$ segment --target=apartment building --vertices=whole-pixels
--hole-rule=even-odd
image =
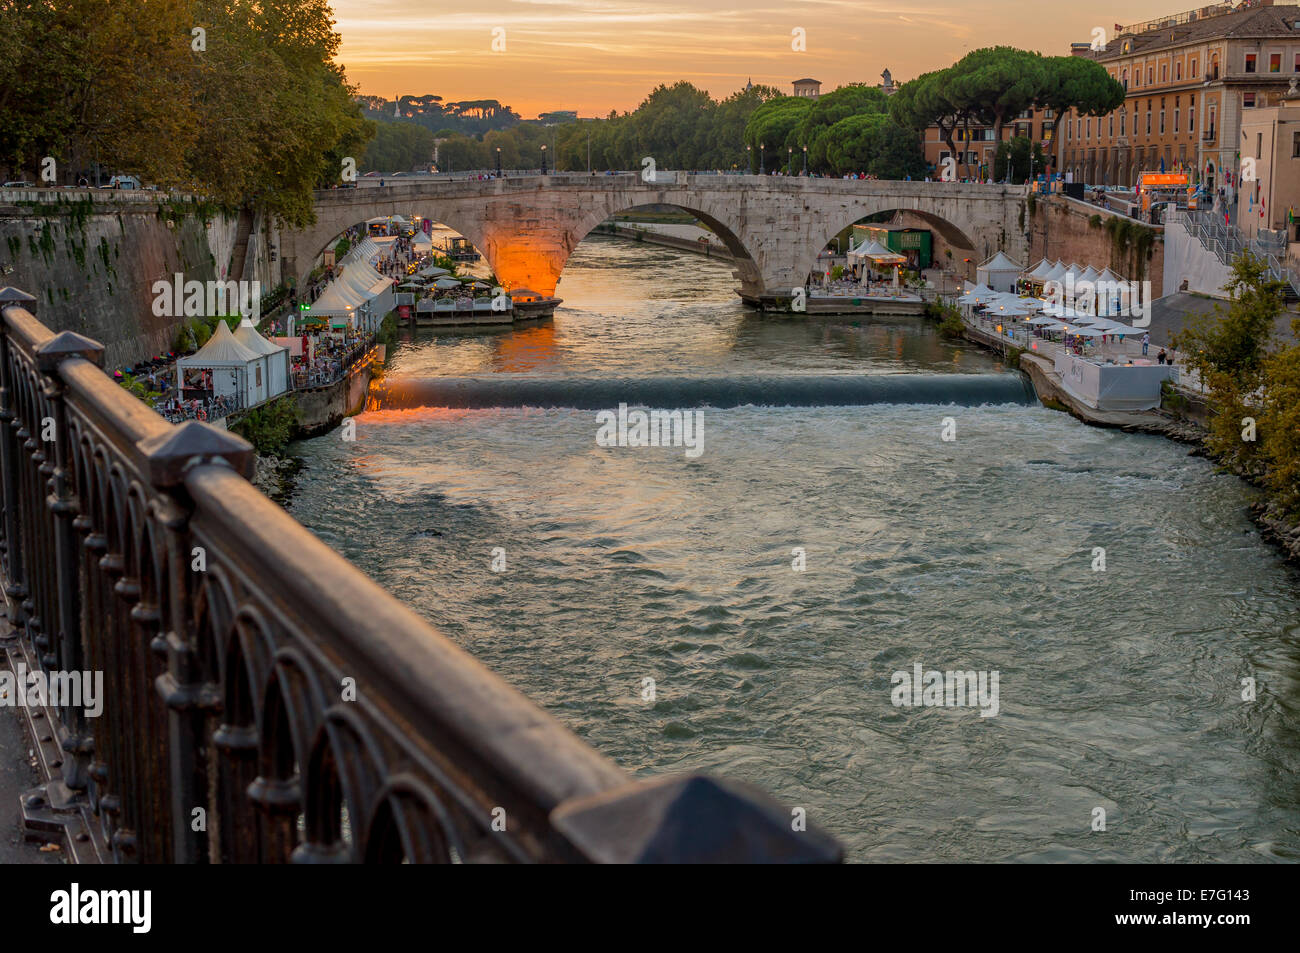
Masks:
[[[1300,5],[1273,5],[1269,0],[1211,6],[1121,28],[1099,49],[1084,43],[1072,44],[1071,54],[1096,59],[1127,90],[1122,108],[1101,117],[1080,116],[1073,110],[1062,122],[1062,170],[1089,184],[1133,185],[1142,170],[1183,169],[1215,195],[1220,185],[1234,191],[1238,183],[1243,117],[1281,101],[1292,77],[1300,77]]]

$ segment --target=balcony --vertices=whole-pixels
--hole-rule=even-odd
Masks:
[[[1216,138],[1216,130],[1212,125],[1210,128],[1202,132],[1202,141],[1214,141]]]

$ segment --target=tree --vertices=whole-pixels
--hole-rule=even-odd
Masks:
[[[919,144],[911,130],[899,125],[885,113],[865,113],[851,116],[838,122],[824,134],[823,139],[828,143],[826,155],[830,170],[835,174],[864,172],[885,179],[901,179],[908,175],[918,175],[924,172],[925,162]]]
[[[1291,322],[1294,340],[1264,359],[1264,398],[1259,430],[1262,454],[1267,464],[1265,482],[1284,512],[1293,519],[1300,515],[1300,342],[1300,317]]]
[[[1042,86],[1036,102],[1040,106],[1054,110],[1056,124],[1053,139],[1053,165],[1059,170],[1062,145],[1064,139],[1063,130],[1067,115],[1071,109],[1077,109],[1080,114],[1090,116],[1102,116],[1120,107],[1125,102],[1125,91],[1122,85],[1110,76],[1104,67],[1090,59],[1072,56],[1043,57],[1042,64]]]
[[[781,164],[779,156],[785,156],[789,148],[801,148],[803,144],[798,141],[798,127],[804,116],[812,107],[812,100],[802,97],[787,96],[765,102],[753,111],[746,125],[744,138],[746,145],[750,146],[750,172],[756,172],[761,167],[768,169],[766,162],[760,163],[760,157],[771,156],[775,159],[770,168],[775,168]]]
[[[1187,365],[1199,373],[1217,410],[1210,424],[1208,442],[1212,454],[1235,466],[1251,469],[1258,467],[1257,442],[1242,439],[1243,419],[1261,416],[1260,395],[1265,384],[1264,373],[1275,321],[1283,309],[1282,283],[1268,278],[1264,261],[1245,251],[1233,261],[1230,281],[1223,287],[1230,297],[1227,309],[1217,308],[1215,321],[1204,318],[1174,336],[1173,345],[1182,354]]]
[[[993,177],[997,181],[1009,180],[1014,184],[1022,184],[1028,181],[1032,169],[1041,172],[1046,169],[1046,158],[1039,144],[1022,135],[999,143],[995,156]]]
[[[1004,123],[1031,107],[1043,95],[1045,76],[1042,55],[1005,46],[977,49],[965,56],[947,72],[947,96],[954,102],[964,107],[967,113],[993,125],[995,142],[1001,142]]]

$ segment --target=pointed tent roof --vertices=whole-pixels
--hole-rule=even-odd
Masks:
[[[192,355],[180,359],[178,363],[188,367],[218,367],[241,366],[258,359],[261,355],[253,351],[236,338],[225,320],[220,320],[214,333],[199,351]]]
[[[234,333],[235,339],[253,352],[260,354],[275,354],[286,349],[269,341],[258,332],[249,318],[244,318]]]
[[[998,251],[994,256],[982,264],[977,267],[990,272],[1009,272],[1020,273],[1023,269],[1020,264],[1012,260],[1001,251]]]
[[[1044,277],[1044,281],[1059,281],[1063,280],[1067,270],[1062,262],[1058,260]]]
[[[849,256],[870,258],[874,260],[891,262],[906,260],[904,256],[885,247],[877,241],[873,240],[864,246],[859,246],[849,251]]]
[[[1035,279],[1043,279],[1051,269],[1052,263],[1044,257],[1035,268],[1029,273],[1028,277]]]
[[[1099,281],[1107,281],[1116,282],[1122,280],[1107,267],[1097,275],[1096,280]]]
[[[306,313],[311,316],[323,316],[345,314],[361,305],[365,300],[349,287],[336,281],[328,285]]]
[[[1081,282],[1092,282],[1096,281],[1098,274],[1094,268],[1090,264],[1082,273],[1078,280]]]

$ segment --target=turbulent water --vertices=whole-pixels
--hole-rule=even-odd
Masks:
[[[679,252],[591,239],[574,254],[559,290],[567,302],[550,327],[421,341],[399,350],[388,382],[405,406],[441,399],[443,406],[371,411],[358,418],[355,443],[328,436],[298,445],[306,464],[291,511],[328,542],[604,753],[638,775],[711,771],[757,783],[842,840],[852,860],[1245,861],[1300,859],[1297,575],[1257,536],[1245,514],[1250,491],[1167,440],[1095,429],[1025,401],[1018,381],[980,352],[944,343],[919,319],[872,323],[792,322],[746,312],[735,301],[728,269]],[[690,458],[681,447],[598,447],[595,409],[649,395],[662,407],[702,407],[703,453]],[[892,703],[893,673],[923,669],[998,672],[998,714],[982,718],[977,707],[904,707]],[[1242,678],[1256,679],[1258,700],[1242,702]],[[493,548],[505,550],[506,572],[492,572]],[[644,679],[654,679],[655,700],[643,700]],[[816,376],[834,376],[818,401]]]

